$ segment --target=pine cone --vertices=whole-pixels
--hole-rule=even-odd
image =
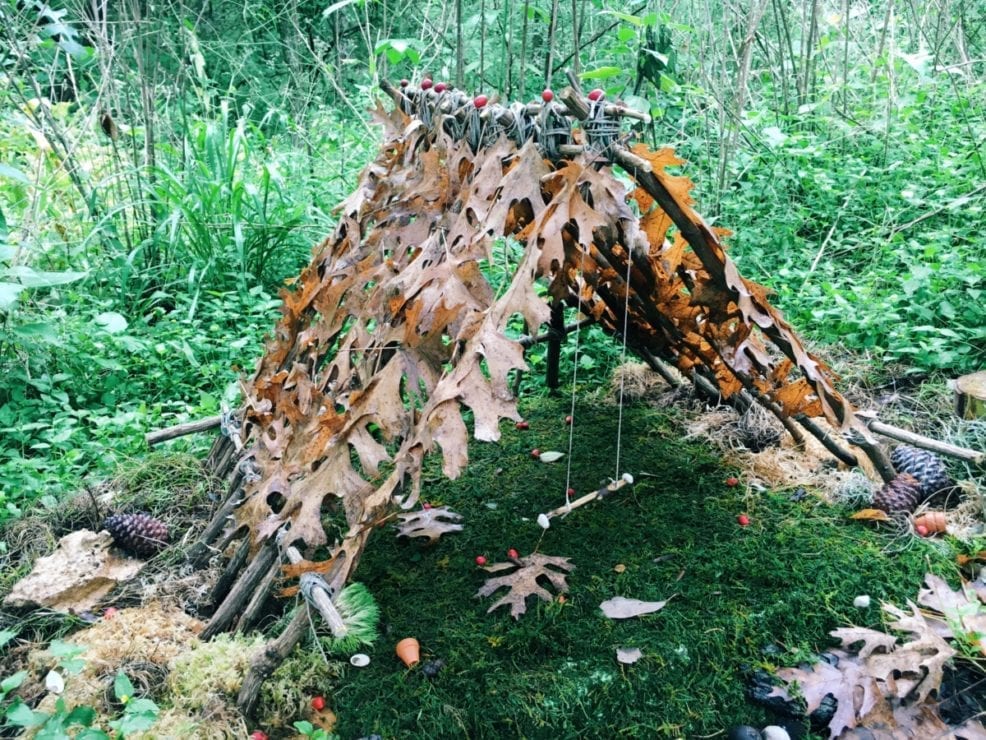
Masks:
[[[873,507],[884,511],[890,514],[905,513],[912,512],[923,499],[922,486],[920,481],[915,477],[906,473],[897,476],[883,486],[875,495],[873,501]]]
[[[943,489],[951,489],[956,485],[949,475],[944,462],[941,458],[929,451],[906,445],[900,445],[894,449],[891,455],[891,462],[898,474],[907,473],[918,479],[922,487],[922,502]]]
[[[139,557],[148,557],[154,555],[168,544],[168,534],[167,525],[145,513],[137,513],[130,514],[115,514],[107,517],[103,524],[104,528],[110,532],[116,545],[126,551]]]

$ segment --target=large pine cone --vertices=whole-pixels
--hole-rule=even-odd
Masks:
[[[891,455],[891,462],[898,474],[905,473],[912,475],[920,481],[922,488],[922,502],[942,490],[951,490],[956,485],[948,473],[944,462],[941,458],[929,451],[907,445],[900,445],[894,449]]]
[[[890,514],[905,513],[911,513],[923,499],[923,489],[920,481],[912,475],[904,473],[898,475],[882,487],[875,495],[873,501],[873,507],[884,511]]]
[[[104,528],[110,532],[116,545],[122,549],[138,557],[150,557],[168,545],[168,530],[165,524],[145,513],[138,513],[128,514],[115,514],[107,517],[103,524]]]

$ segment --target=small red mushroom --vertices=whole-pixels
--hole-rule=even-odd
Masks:
[[[547,88],[542,91],[541,96],[542,100],[546,103],[552,102],[554,95],[553,91],[549,88]]]
[[[529,430],[529,424],[526,420],[522,420],[517,422],[515,426],[518,430]]]
[[[420,86],[422,90],[429,90],[433,85],[433,81],[429,78],[424,78],[421,83]]]
[[[928,528],[924,524],[920,524],[915,527],[915,530],[919,536],[924,537],[928,536],[929,532]]]
[[[482,566],[486,565],[487,561],[486,557],[482,555],[475,556],[475,562],[478,566]]]
[[[725,485],[728,487],[736,487],[739,483],[739,479],[735,477],[730,477],[725,480]]]
[[[480,94],[482,95],[476,95],[473,101],[474,105],[478,110],[486,106],[488,102],[488,96]]]
[[[326,703],[322,696],[316,696],[311,699],[311,705],[314,710],[320,712],[324,710]]]
[[[587,97],[591,101],[596,102],[601,100],[605,97],[605,93],[601,88],[597,88],[589,92]]]
[[[750,521],[749,517],[745,514],[741,514],[737,516],[737,521],[739,525],[744,527],[749,525]]]
[[[433,505],[429,502],[423,502],[422,507],[426,511],[431,509]]]
[[[575,496],[576,492],[575,488],[569,487],[566,492],[568,497],[570,497]]]
[[[565,424],[568,425],[572,425],[574,421],[574,419],[572,415],[567,415],[565,418]]]
[[[530,454],[533,459],[540,459],[541,453],[540,449],[534,448],[536,449],[531,450]]]
[[[515,560],[520,557],[519,553],[515,548],[510,548],[507,552],[507,557]]]
[[[409,84],[409,80],[405,78],[400,80],[400,87],[402,88],[406,88]]]
[[[447,89],[447,85],[443,82],[439,82],[434,85],[434,91],[437,93],[442,93]]]

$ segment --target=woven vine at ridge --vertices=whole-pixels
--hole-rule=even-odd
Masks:
[[[549,320],[552,300],[574,306],[613,335],[621,333],[628,305],[626,346],[661,357],[686,374],[701,369],[727,398],[747,386],[778,404],[787,415],[824,416],[838,428],[852,417],[852,409],[835,389],[827,366],[805,350],[798,336],[767,301],[765,288],[742,278],[710,229],[692,209],[691,180],[665,171],[683,163],[668,148],[654,153],[641,144],[634,147],[688,218],[707,235],[704,264],[669,217],[641,187],[631,190],[589,151],[552,165],[530,141],[521,147],[504,137],[474,154],[467,144],[400,112],[378,109],[374,117],[384,128],[384,143],[354,192],[339,208],[339,225],[284,297],[282,317],[253,378],[244,384],[249,455],[259,473],[236,512],[236,524],[250,526],[256,544],[290,522],[290,538],[314,547],[327,541],[321,522],[322,505],[341,500],[351,530],[341,548],[357,557],[366,527],[396,500],[408,508],[419,498],[423,457],[438,447],[446,476],[457,477],[467,465],[469,437],[494,443],[502,419],[520,420],[511,388],[511,372],[526,369],[522,344],[507,336],[508,323],[521,316],[531,334]],[[493,242],[508,236],[524,246],[508,282],[497,292],[483,273],[493,260]],[[471,431],[462,413],[471,411]]]

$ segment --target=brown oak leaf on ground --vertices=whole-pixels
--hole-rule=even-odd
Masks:
[[[831,634],[841,642],[841,647],[829,652],[827,659],[807,668],[782,668],[776,674],[791,687],[796,686],[809,714],[817,710],[829,694],[838,702],[828,726],[831,738],[863,737],[890,740],[919,737],[958,737],[972,740],[986,736],[986,728],[973,719],[960,728],[949,728],[939,716],[934,698],[942,683],[944,668],[957,652],[945,638],[953,636],[949,626],[968,628],[979,623],[962,621],[962,615],[975,616],[984,610],[974,595],[954,591],[941,579],[929,574],[926,578],[927,589],[921,591],[918,601],[946,616],[927,615],[911,602],[909,612],[885,603],[882,608],[895,619],[888,624],[894,630],[908,634],[902,644],[892,635],[871,629],[854,627],[834,630]],[[790,699],[788,687],[776,687],[771,695]]]
[[[510,588],[509,592],[493,604],[487,611],[487,614],[504,605],[511,605],[511,616],[518,620],[526,611],[526,598],[533,595],[545,601],[550,601],[554,598],[548,590],[538,583],[539,579],[545,579],[559,592],[567,592],[566,575],[576,567],[570,563],[568,558],[533,553],[515,561],[498,563],[485,568],[486,572],[494,573],[514,568],[518,569],[509,574],[488,579],[477,593],[475,597],[486,597],[503,587]]]
[[[433,544],[445,533],[463,530],[463,525],[456,523],[463,519],[461,515],[443,506],[397,514],[401,521],[398,527],[398,537],[404,536],[412,538],[425,537],[429,540],[428,544]]]

